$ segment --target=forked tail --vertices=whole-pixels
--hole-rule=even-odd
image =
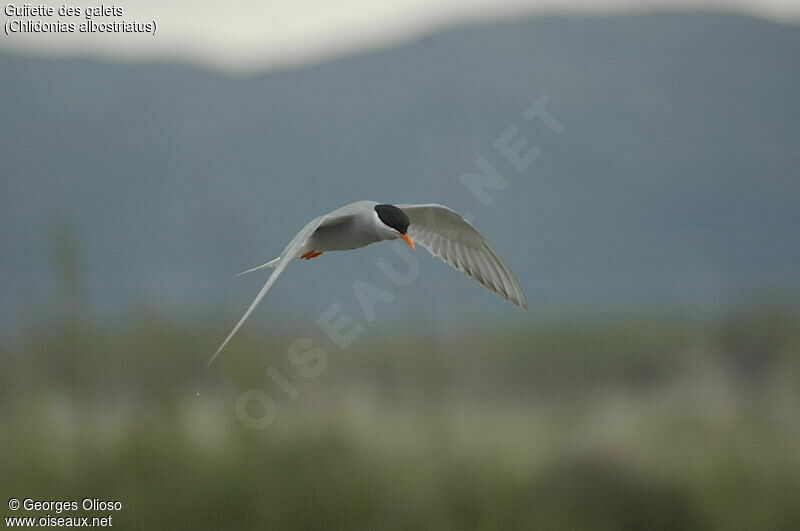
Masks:
[[[274,268],[280,259],[280,256],[266,263],[251,269],[238,273],[237,276],[239,276],[260,270],[267,268]]]

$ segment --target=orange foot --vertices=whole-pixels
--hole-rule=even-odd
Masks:
[[[299,258],[305,259],[309,259],[314,258],[324,253],[320,252],[317,252],[312,250],[300,256],[302,257]]]

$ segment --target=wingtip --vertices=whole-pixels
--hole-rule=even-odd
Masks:
[[[218,351],[214,353],[207,363],[206,366],[208,369],[215,360],[221,351],[222,350],[218,350]]]
[[[225,347],[228,343],[228,342],[230,338],[229,336],[215,352],[211,357],[207,363],[206,368],[210,367],[211,365],[221,353]]]

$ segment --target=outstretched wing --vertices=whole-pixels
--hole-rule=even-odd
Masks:
[[[340,216],[335,214],[340,211],[334,211],[333,213],[313,219],[299,232],[295,236],[289,243],[274,264],[274,270],[247,310],[208,362],[207,367],[212,363],[252,313],[257,306],[292,259],[296,257],[306,241],[319,227],[329,223],[342,222],[341,218],[352,217],[352,215]]]
[[[524,309],[528,308],[523,291],[514,275],[504,261],[499,257],[475,228],[458,213],[444,206],[436,204],[396,205],[408,215],[410,223],[408,233],[412,240],[426,248],[431,254],[438,257],[451,266],[477,281],[503,298]]]

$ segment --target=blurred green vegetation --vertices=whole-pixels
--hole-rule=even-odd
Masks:
[[[797,415],[800,359],[798,315],[769,308],[738,312],[725,322],[708,324],[630,320],[601,324],[553,324],[499,333],[469,333],[443,342],[423,337],[382,341],[380,349],[357,346],[350,354],[330,358],[328,371],[314,379],[303,379],[282,357],[291,337],[267,340],[244,334],[216,369],[204,370],[205,355],[224,330],[219,326],[179,325],[141,309],[129,325],[100,330],[81,320],[29,325],[17,341],[2,344],[0,379],[0,473],[4,496],[64,499],[86,496],[123,500],[125,508],[115,521],[126,528],[287,528],[462,528],[721,529],[800,527],[800,426]],[[238,393],[255,385],[277,401],[277,420],[264,431],[252,430],[239,421],[234,407]],[[292,400],[263,374],[269,363],[279,368],[300,392]],[[254,359],[253,352],[266,352],[269,360]]]
[[[644,313],[607,319],[587,316],[502,328],[493,322],[476,323],[468,331],[444,337],[429,332],[405,337],[376,325],[346,353],[319,343],[329,353],[327,369],[316,378],[304,378],[285,356],[295,334],[277,329],[258,337],[253,326],[242,331],[218,365],[205,369],[206,358],[227,331],[230,319],[181,323],[144,306],[102,327],[84,306],[78,258],[64,243],[56,258],[63,288],[56,312],[30,311],[22,328],[8,333],[0,348],[0,498],[122,500],[124,508],[113,520],[122,529],[222,528],[493,529],[800,529],[800,313],[793,306],[750,300],[718,319]],[[261,388],[276,402],[276,421],[264,430],[252,430],[238,420],[235,403],[241,392]],[[277,368],[299,392],[292,399],[264,373],[268,365]]]

